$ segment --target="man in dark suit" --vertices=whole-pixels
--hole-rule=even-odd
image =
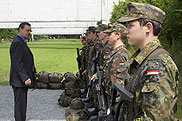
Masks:
[[[15,104],[14,111],[14,116],[16,121],[25,121],[26,119],[27,98],[27,92],[29,87],[33,87],[34,85],[34,76],[35,72],[34,61],[33,56],[28,46],[27,45],[26,39],[28,39],[31,33],[31,25],[27,22],[22,22],[19,26],[18,30],[18,34],[14,40],[13,41],[10,48],[11,65],[10,76],[10,85],[12,86],[14,93],[14,100]]]

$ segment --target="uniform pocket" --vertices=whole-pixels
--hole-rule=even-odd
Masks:
[[[145,83],[141,91],[144,93],[151,92],[155,91],[157,87],[157,84],[153,82],[145,82]]]

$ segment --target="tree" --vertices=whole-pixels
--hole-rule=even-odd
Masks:
[[[114,4],[114,8],[112,12],[112,15],[110,19],[111,22],[117,22],[118,19],[126,15],[127,4],[128,2],[132,2],[147,3],[158,7],[165,11],[166,15],[166,17],[163,23],[163,28],[159,35],[159,38],[162,44],[173,56],[174,60],[175,60],[180,71],[182,72],[182,53],[181,55],[182,47],[182,28],[181,30],[182,24],[182,0],[127,0],[123,1],[119,1],[119,3],[118,4]]]
[[[0,40],[5,39],[14,39],[16,36],[18,32],[18,30],[16,29],[0,29]]]

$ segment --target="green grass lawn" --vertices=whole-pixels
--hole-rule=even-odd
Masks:
[[[35,64],[37,71],[38,72],[42,71],[51,72],[56,72],[64,74],[66,72],[71,72],[75,74],[77,71],[78,70],[76,58],[77,57],[76,48],[80,48],[82,47],[81,43],[79,39],[62,39],[58,40],[43,40],[36,42],[29,42],[28,45],[30,48],[34,56]],[[11,45],[0,45],[0,85],[8,85],[9,81],[10,62],[9,47]],[[182,96],[181,91],[182,93],[182,86],[181,88],[182,82],[180,81],[179,87],[178,110],[177,117],[180,119],[182,119]],[[8,43],[10,42],[3,42],[3,44]]]
[[[28,45],[30,48],[34,56],[35,65],[37,70],[37,72],[43,71],[52,72],[56,72],[64,74],[66,72],[71,72],[75,74],[77,71],[78,70],[76,58],[77,57],[76,48],[80,48],[82,47],[81,43],[79,39],[68,39],[64,40],[49,40],[37,42],[29,42]],[[10,60],[9,49],[10,45],[0,45],[0,85],[8,85],[9,78],[10,64]]]

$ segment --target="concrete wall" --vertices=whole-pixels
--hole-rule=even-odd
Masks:
[[[104,23],[108,23],[110,18],[113,6],[113,2],[117,2],[117,0],[1,0],[0,3],[0,28],[17,28],[20,22],[24,21],[28,21],[32,24],[33,34],[80,34],[84,32],[88,26],[92,25],[96,25],[97,21],[98,21],[102,20]]]

